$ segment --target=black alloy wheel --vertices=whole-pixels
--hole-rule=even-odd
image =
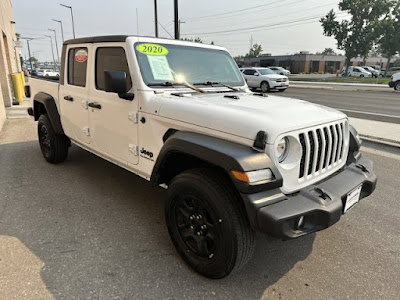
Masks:
[[[194,195],[186,195],[177,201],[174,209],[175,211],[175,218],[174,223],[176,223],[181,239],[188,249],[198,256],[204,258],[211,258],[214,254],[220,233],[218,230],[216,217],[203,201]]]
[[[250,227],[245,213],[245,209],[233,187],[229,179],[222,173],[213,169],[192,169],[183,172],[174,178],[168,187],[168,198],[165,205],[166,222],[171,239],[176,249],[184,261],[192,268],[199,273],[210,278],[222,278],[244,266],[250,259],[254,250],[255,240],[255,233]]]

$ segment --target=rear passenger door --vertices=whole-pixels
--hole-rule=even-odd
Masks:
[[[256,70],[252,69],[247,69],[242,73],[244,73],[246,80],[247,83],[249,87],[253,88],[258,87],[257,82],[256,83],[257,76],[255,76]]]
[[[83,145],[91,143],[89,124],[89,119],[88,115],[87,102],[89,94],[89,88],[88,71],[92,44],[83,44],[78,46],[73,44],[67,46],[65,59],[64,80],[59,89],[59,102],[61,114],[61,120],[64,131],[70,138]]]
[[[105,80],[104,71],[108,70],[121,71],[126,72],[126,91],[132,93],[133,89],[131,75],[126,54],[125,44],[117,44],[107,43],[105,44],[95,44],[93,51],[94,55],[93,62],[93,67],[91,72],[94,76],[91,82],[89,100],[89,113],[92,141],[97,151],[108,157],[112,158],[123,164],[138,164],[138,158],[137,148],[138,142],[138,126],[137,122],[138,102],[138,98],[131,100],[126,100],[119,97],[117,93],[105,92]]]

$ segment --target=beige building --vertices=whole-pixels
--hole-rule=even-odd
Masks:
[[[15,24],[12,12],[12,5],[10,0],[0,0],[0,131],[6,118],[5,111],[5,107],[9,107],[12,105],[13,93],[13,88],[10,74],[22,71],[21,70],[19,55],[19,50],[15,46],[16,37],[15,32]]]

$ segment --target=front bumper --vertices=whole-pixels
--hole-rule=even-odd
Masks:
[[[256,194],[246,195],[241,195],[247,198],[247,203],[252,205],[256,219],[251,222],[253,226],[260,231],[281,239],[291,239],[327,228],[337,222],[340,218],[344,210],[344,206],[348,193],[352,191],[362,184],[360,200],[370,195],[374,190],[376,186],[377,178],[373,171],[373,163],[367,158],[361,157],[358,161],[345,167],[328,178],[318,183],[309,186],[292,195],[284,195],[277,189]],[[299,220],[303,220],[302,225],[299,227]]]
[[[289,83],[287,82],[275,82],[272,86],[271,84],[271,89],[287,89],[289,87]]]

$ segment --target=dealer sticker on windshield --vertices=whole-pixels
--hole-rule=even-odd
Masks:
[[[143,43],[136,46],[136,49],[137,51],[146,55],[162,56],[166,56],[168,53],[168,49],[160,45],[156,44],[147,43]]]

